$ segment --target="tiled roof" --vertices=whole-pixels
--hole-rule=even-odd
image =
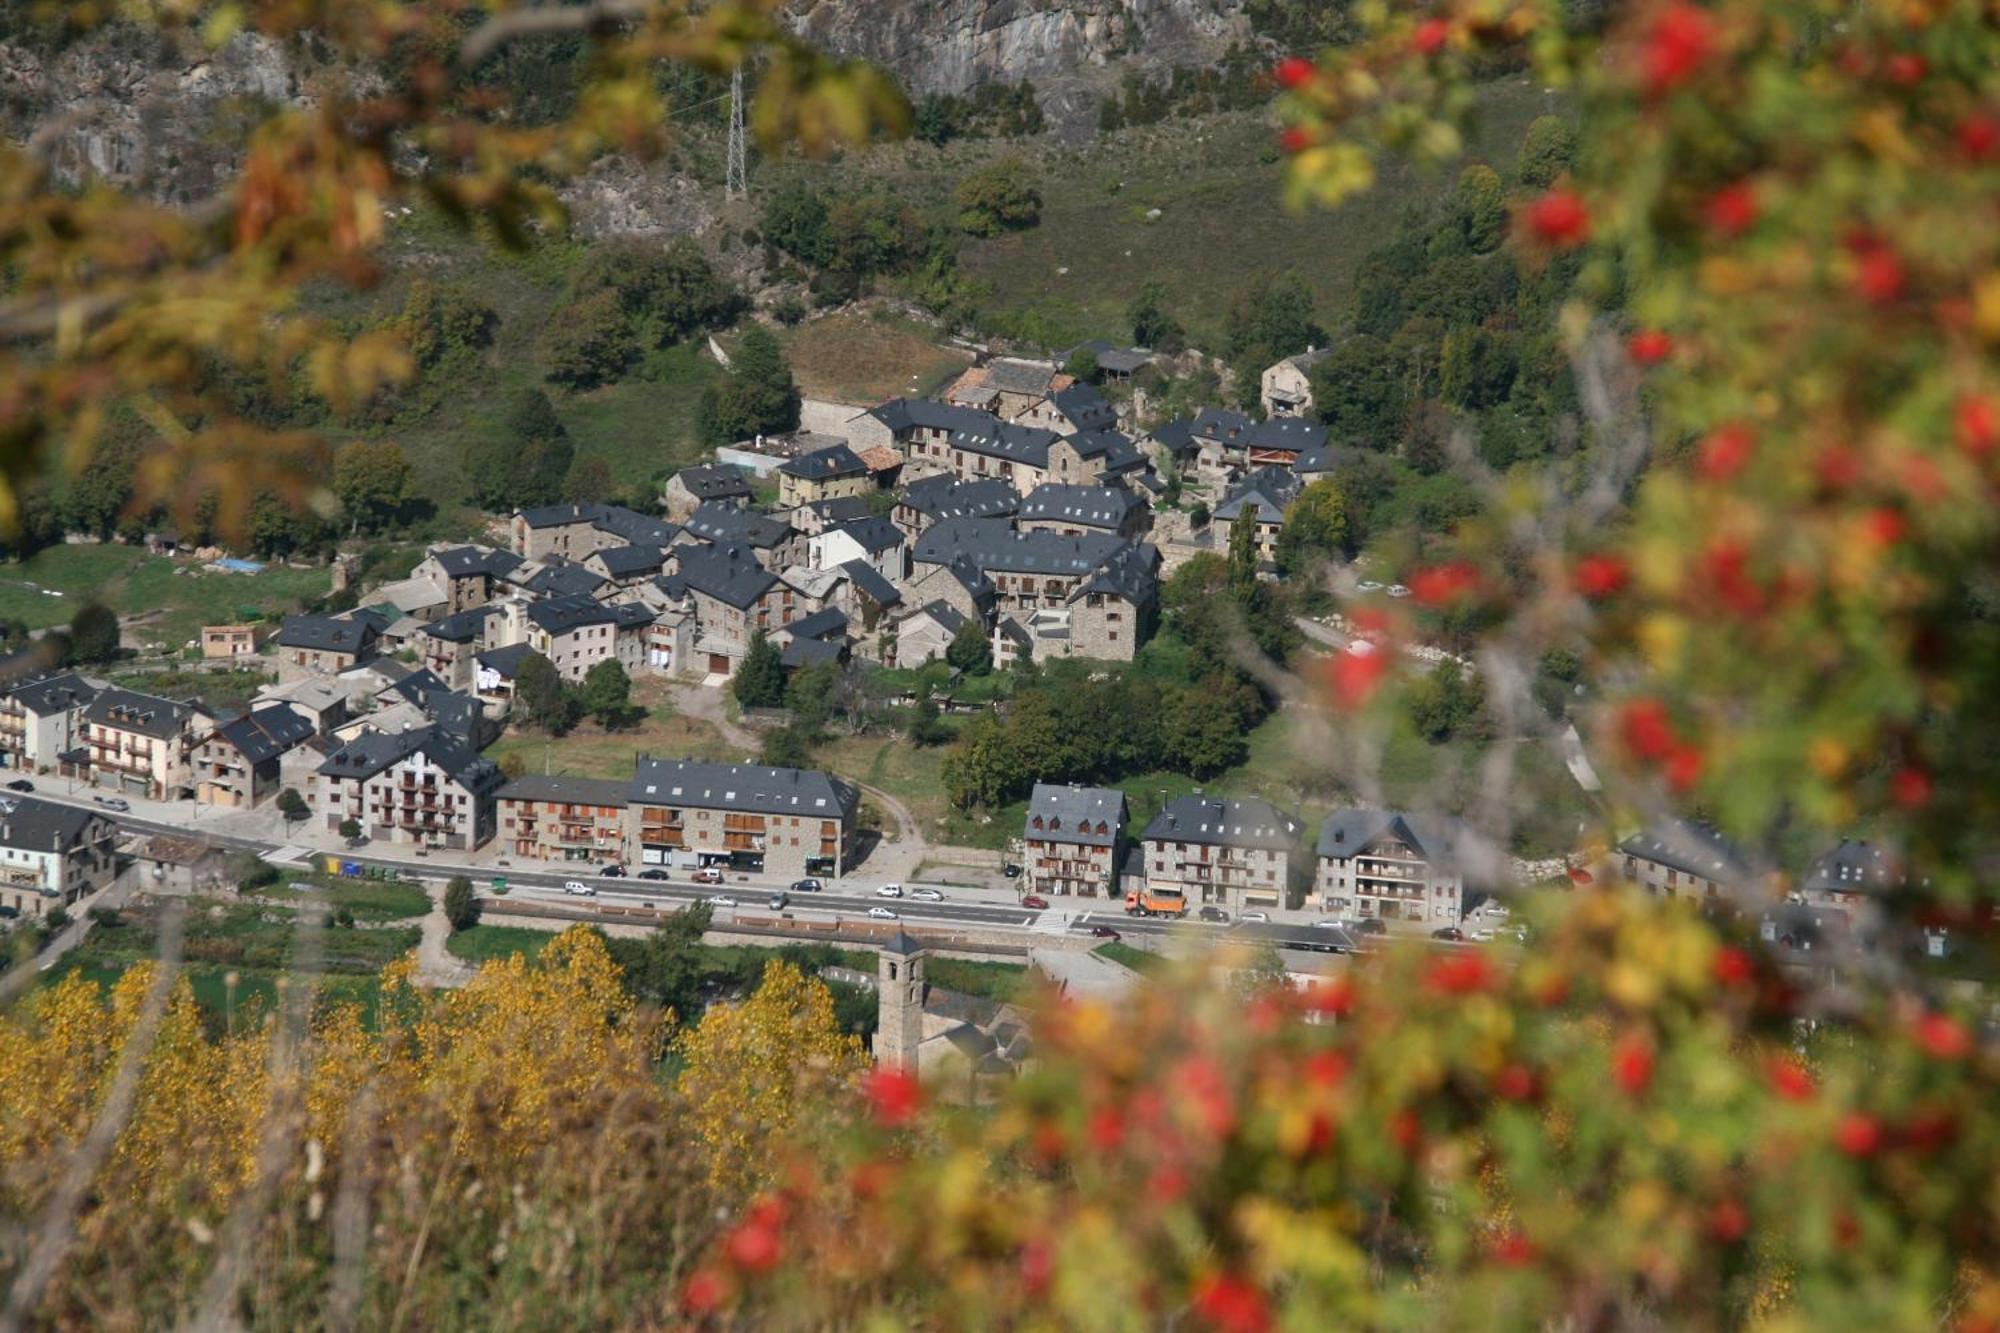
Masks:
[[[662,759],[642,758],[637,765],[630,791],[632,803],[757,813],[837,818],[851,816],[858,803],[858,791],[823,772],[773,767]]]
[[[1746,861],[1730,840],[1711,826],[1693,821],[1675,819],[1666,821],[1627,838],[1618,847],[1622,854],[1658,864],[1727,886],[1739,885],[1749,877]]]
[[[1102,847],[1113,847],[1122,833],[1126,816],[1125,794],[1116,789],[1042,783],[1036,783],[1025,815],[1025,836],[1030,839],[1054,840]]]
[[[1168,803],[1149,823],[1142,837],[1147,841],[1160,840],[1253,849],[1288,850],[1295,846],[1301,828],[1297,820],[1260,798],[1224,799],[1195,794],[1179,797]]]
[[[868,470],[867,466],[846,443],[839,443],[789,460],[779,466],[778,471],[802,480],[820,481],[865,474]]]
[[[1020,495],[1010,482],[997,478],[962,480],[949,474],[939,474],[910,483],[905,489],[901,502],[934,520],[953,518],[993,518],[1009,516],[1018,510]]]
[[[82,716],[85,722],[161,739],[179,736],[196,710],[188,704],[113,687],[99,692],[85,708]]]
[[[292,708],[281,705],[268,705],[220,726],[217,733],[240,753],[247,762],[254,764],[278,757],[310,739],[316,733],[313,725]]]
[[[66,672],[36,678],[14,686],[6,691],[6,696],[18,701],[24,709],[40,717],[79,708],[91,701],[98,693],[97,687],[76,673]]]
[[[496,793],[499,801],[540,801],[615,807],[625,807],[628,803],[631,785],[629,780],[566,776],[524,775],[509,782]]]
[[[1121,487],[1070,485],[1049,483],[1038,487],[1021,502],[1018,517],[1023,521],[1037,520],[1066,522],[1115,532],[1123,528],[1134,510],[1142,504],[1137,496]]]
[[[735,498],[748,499],[754,494],[745,470],[732,465],[715,463],[689,467],[677,473],[673,479],[698,500],[715,500]]]

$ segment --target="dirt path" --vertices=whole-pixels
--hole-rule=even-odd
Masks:
[[[731,745],[753,756],[761,749],[761,739],[754,733],[728,717],[723,692],[719,689],[674,682],[668,688],[668,694],[676,711],[687,717],[707,722]]]
[[[450,988],[462,985],[472,976],[473,968],[449,952],[446,943],[451,933],[450,923],[444,914],[441,892],[433,898],[431,910],[421,921],[421,938],[418,950],[417,980],[422,986]]]

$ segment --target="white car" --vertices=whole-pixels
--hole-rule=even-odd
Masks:
[[[918,888],[911,891],[910,895],[913,899],[932,902],[944,902],[944,896],[941,891],[930,888]]]
[[[1365,593],[1379,591],[1385,586],[1380,582],[1373,580],[1363,580],[1357,586],[1358,590]]]
[[[1386,589],[1387,595],[1393,598],[1405,598],[1411,595],[1411,591],[1407,586],[1400,584],[1393,584]]]
[[[893,909],[883,906],[877,906],[869,908],[868,915],[872,918],[893,920],[898,918],[898,914]]]
[[[893,883],[881,886],[876,891],[876,896],[886,898],[903,898],[904,891],[901,885]]]
[[[1493,901],[1488,901],[1481,909],[1483,915],[1505,921],[1510,915],[1510,909],[1503,904]]]
[[[1243,912],[1238,919],[1239,924],[1251,923],[1262,924],[1270,923],[1269,913],[1258,910]]]
[[[1347,929],[1347,924],[1344,920],[1329,918],[1322,918],[1311,923],[1313,928],[1322,929]]]
[[[580,896],[592,896],[596,895],[596,889],[588,884],[577,880],[568,880],[563,887],[565,893]]]
[[[726,907],[733,908],[737,906],[737,900],[729,895],[715,894],[703,898],[705,903],[713,907]]]
[[[1480,928],[1472,930],[1468,933],[1468,938],[1475,942],[1491,942],[1495,937],[1495,932],[1488,928]]]

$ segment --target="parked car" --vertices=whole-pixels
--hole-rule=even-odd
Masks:
[[[737,900],[731,896],[724,894],[712,894],[702,900],[711,907],[722,907],[733,908],[737,906]]]
[[[1221,923],[1227,923],[1230,919],[1230,915],[1224,908],[1214,905],[1205,905],[1198,910],[1198,918],[1203,921]]]
[[[789,906],[789,895],[781,891],[771,894],[767,904],[768,908],[772,910],[782,910]]]
[[[790,887],[790,891],[806,893],[822,891],[823,886],[820,879],[809,877],[795,881]]]
[[[596,892],[595,888],[581,881],[575,880],[569,880],[563,885],[565,893],[578,896],[594,896]]]
[[[1311,922],[1312,927],[1316,929],[1347,929],[1347,923],[1341,920],[1332,918],[1323,918]]]
[[[105,808],[118,812],[129,812],[131,808],[130,803],[122,798],[107,796],[99,796],[94,798],[96,803]]]
[[[719,869],[708,867],[695,870],[690,878],[694,884],[720,884],[724,882],[723,873]]]
[[[656,867],[639,872],[637,878],[650,881],[666,881],[670,879],[670,875],[666,870]]]
[[[1463,931],[1455,927],[1446,926],[1432,931],[1430,936],[1434,939],[1451,942],[1464,942],[1466,937]]]
[[[1386,926],[1379,918],[1367,918],[1353,919],[1346,923],[1348,929],[1352,934],[1381,936],[1387,933]]]
[[[1028,894],[1022,900],[1022,906],[1035,910],[1047,910],[1051,907],[1048,900],[1038,895]]]
[[[1251,910],[1241,914],[1238,919],[1238,924],[1268,924],[1270,920],[1269,913],[1261,910]]]
[[[872,918],[893,920],[898,918],[898,914],[893,909],[880,905],[869,908],[868,915]]]
[[[26,779],[18,779],[5,784],[8,790],[23,792],[34,792],[34,783]]]
[[[622,878],[627,876],[627,872],[623,866],[612,862],[600,868],[597,873],[602,877]]]
[[[1018,878],[1022,871],[1022,867],[1016,863],[1008,862],[1003,865],[1003,875],[1009,879]]]
[[[943,902],[945,895],[940,891],[933,888],[917,888],[910,891],[910,897],[918,900],[934,902]]]
[[[1095,938],[1115,941],[1122,938],[1121,933],[1114,928],[1106,925],[1095,925],[1090,928],[1090,935]]]
[[[876,890],[876,896],[886,898],[902,898],[904,890],[900,884],[892,883],[883,885]]]
[[[1479,928],[1471,931],[1469,937],[1472,941],[1481,943],[1490,942],[1495,938],[1495,932],[1489,928]]]

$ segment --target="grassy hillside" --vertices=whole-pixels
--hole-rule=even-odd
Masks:
[[[254,575],[207,571],[188,561],[152,556],[139,547],[107,544],[55,546],[0,569],[0,616],[25,622],[32,629],[67,624],[86,601],[99,600],[124,617],[147,616],[143,623],[127,631],[133,641],[158,642],[175,651],[207,623],[229,623],[254,615],[273,617],[296,611],[302,602],[323,596],[331,584],[326,568],[292,568],[275,564]]]

